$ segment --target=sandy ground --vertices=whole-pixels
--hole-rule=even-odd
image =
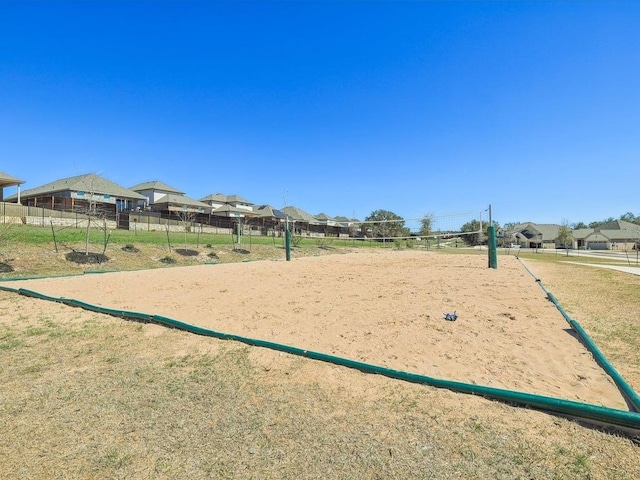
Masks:
[[[26,288],[50,295],[71,298],[103,306],[160,315],[223,332],[272,341],[424,375],[587,402],[626,410],[626,404],[613,383],[573,335],[564,319],[534,280],[514,257],[503,256],[498,270],[487,268],[487,257],[474,255],[445,255],[419,251],[388,250],[302,258],[290,262],[268,261],[165,269],[12,282],[10,286]],[[276,353],[257,348],[253,358],[267,365]],[[335,378],[322,378],[326,382],[341,382],[340,368],[335,368]],[[455,322],[446,321],[443,314],[455,312],[459,316]]]

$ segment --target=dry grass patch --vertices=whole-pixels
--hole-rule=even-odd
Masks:
[[[78,274],[88,270],[122,271],[179,266],[201,265],[205,263],[230,263],[261,260],[284,260],[285,254],[284,249],[278,246],[260,245],[245,246],[234,249],[232,245],[191,246],[187,249],[177,247],[170,250],[167,245],[157,244],[109,244],[104,253],[91,251],[86,256],[82,244],[71,244],[59,245],[57,253],[53,244],[35,244],[13,243],[4,246],[0,256],[0,276],[9,278],[69,274]],[[314,246],[307,246],[293,249],[292,258],[311,255],[326,255],[334,252]],[[354,250],[345,248],[340,250],[345,252]],[[173,261],[167,262],[168,257]]]

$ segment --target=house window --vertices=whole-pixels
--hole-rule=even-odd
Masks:
[[[78,191],[76,195],[77,195],[78,198],[80,198],[84,197],[84,191]]]
[[[110,195],[108,194],[104,194],[103,196],[104,200],[108,200],[110,199]]]

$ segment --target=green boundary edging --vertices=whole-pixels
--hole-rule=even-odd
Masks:
[[[391,378],[450,390],[456,392],[475,395],[525,407],[568,416],[580,420],[630,430],[635,434],[640,433],[640,414],[586,403],[527,393],[440,379],[401,371],[291,346],[287,345],[220,332],[200,327],[163,316],[132,311],[107,308],[72,299],[51,296],[27,289],[0,286],[0,290],[16,293],[21,295],[64,304],[112,316],[153,323],[190,332],[196,334],[226,340],[232,340],[258,347],[266,348],[354,369],[367,373],[378,374]]]
[[[640,412],[640,397],[615,368],[607,359],[580,324],[569,316],[552,293],[547,290],[540,279],[536,277],[518,257],[516,257],[527,272],[531,275],[546,294],[548,299],[553,303],[587,348],[594,357],[597,362],[613,380],[627,401],[635,412]]]

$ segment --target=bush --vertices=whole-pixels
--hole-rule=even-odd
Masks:
[[[329,248],[333,241],[333,237],[319,237],[316,239],[316,243],[319,248],[321,248],[325,249]]]
[[[166,264],[175,264],[176,262],[176,260],[172,257],[168,255],[160,259],[160,262]]]
[[[298,235],[299,236],[293,235],[291,237],[291,244],[293,247],[297,247],[301,244],[302,238],[302,236]]]

